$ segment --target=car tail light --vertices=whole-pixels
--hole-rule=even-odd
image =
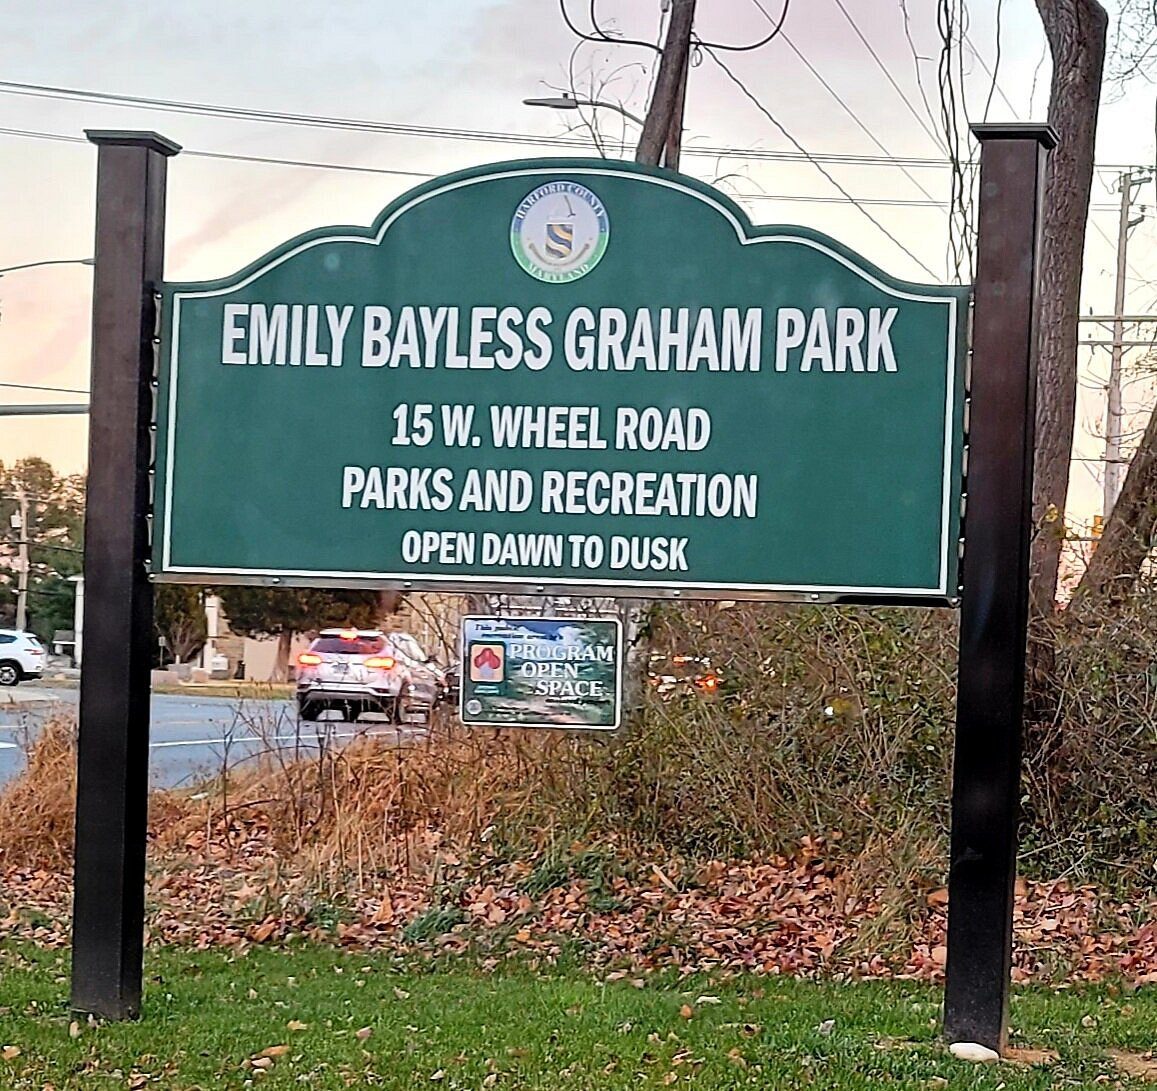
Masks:
[[[375,668],[379,669],[390,670],[395,667],[396,663],[394,657],[384,656],[371,656],[365,660],[364,665],[368,668]]]
[[[316,653],[308,652],[303,652],[298,657],[298,663],[302,666],[315,666],[322,663],[322,657]]]

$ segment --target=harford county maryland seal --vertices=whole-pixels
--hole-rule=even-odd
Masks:
[[[609,237],[609,219],[605,206],[590,189],[571,181],[552,181],[529,192],[516,208],[511,224],[511,244],[514,257],[525,272],[541,281],[559,283],[574,281],[586,275],[598,264],[606,250]]]

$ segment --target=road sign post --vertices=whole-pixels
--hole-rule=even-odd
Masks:
[[[72,1008],[107,1019],[133,1018],[139,1013],[141,992],[148,760],[152,595],[147,573],[156,334],[153,292],[163,276],[164,216],[167,159],[180,149],[156,133],[89,131],[87,135],[98,148],[96,239],[89,456],[85,532],[85,663],[80,692],[73,927]]]
[[[950,1042],[978,1042],[998,1051],[1004,1047],[1010,971],[1025,676],[1037,350],[1037,261],[1041,236],[1043,179],[1048,152],[1057,143],[1055,134],[1047,125],[974,125],[981,149],[977,268],[974,301],[966,498],[964,577],[961,609],[949,883],[948,957],[943,1030]]]

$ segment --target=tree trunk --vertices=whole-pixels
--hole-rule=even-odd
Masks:
[[[1040,275],[1039,347],[1033,516],[1036,529],[1031,556],[1028,694],[1034,718],[1048,717],[1053,663],[1053,646],[1048,624],[1054,614],[1060,557],[1065,533],[1065,516],[1076,408],[1078,317],[1086,227],[1094,163],[1094,147],[1106,41],[1107,15],[1097,0],[1036,0],[1053,61],[1048,119],[1059,135],[1059,145],[1050,158],[1046,188]]]
[[[1139,448],[1130,465],[1120,494],[1107,520],[1102,537],[1075,592],[1069,610],[1074,618],[1085,616],[1097,609],[1121,600],[1127,595],[1152,547],[1157,519],[1157,410],[1149,420]]]

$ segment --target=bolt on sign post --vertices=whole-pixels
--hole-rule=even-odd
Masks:
[[[73,925],[72,1002],[75,1009],[111,1019],[133,1018],[140,1012],[148,771],[149,702],[152,643],[152,590],[147,575],[154,379],[157,347],[153,290],[162,277],[167,159],[180,148],[156,133],[89,131],[87,135],[98,148],[89,464],[86,495],[84,640],[85,664],[80,686]]]
[[[1007,991],[1024,658],[1032,439],[1036,241],[1047,127],[978,127],[982,148],[978,282],[974,288],[911,283],[891,277],[839,242],[804,227],[757,226],[722,192],[671,171],[600,160],[539,160],[488,165],[434,180],[396,199],[371,226],[320,228],[290,241],[236,273],[216,281],[161,286],[153,507],[148,507],[153,285],[159,274],[163,156],[177,149],[151,134],[115,134],[101,144],[86,627],[86,680],[82,700],[73,1004],[112,1018],[135,1014],[139,997],[150,615],[144,540],[151,514],[151,578],[169,581],[636,597],[768,598],[962,607],[945,1026],[950,1038],[1001,1045]],[[617,723],[621,637],[589,629],[582,644],[615,649],[613,673],[602,659],[558,673],[540,649],[564,638],[557,618],[515,650],[514,622],[471,618],[462,681],[466,721]],[[968,304],[975,299],[971,450],[965,447]],[[530,677],[574,688],[548,708]],[[503,689],[519,669],[517,702]]]
[[[1037,362],[1037,264],[1042,226],[1041,200],[1047,156],[1058,140],[1049,126],[973,125],[981,150],[972,366],[963,597],[960,622],[957,711],[953,774],[945,1012],[945,1033],[950,1040],[978,1042],[999,1051],[1005,1044],[1011,953],[1026,656]]]

